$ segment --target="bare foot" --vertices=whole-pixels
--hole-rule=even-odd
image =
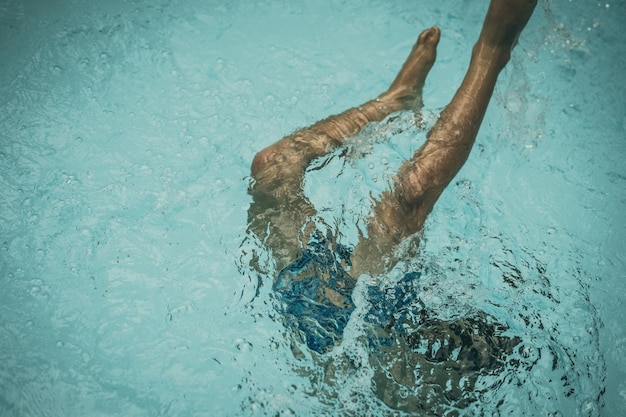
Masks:
[[[420,34],[407,59],[389,89],[379,97],[379,100],[386,102],[401,102],[403,107],[408,107],[413,104],[416,100],[421,102],[421,94],[426,78],[436,59],[436,48],[440,38],[440,32],[439,28],[435,26],[425,30]]]
[[[493,62],[500,66],[500,68],[504,67],[509,60],[511,51],[515,45],[520,34],[530,18],[538,0],[492,0],[485,18],[482,30],[473,51],[473,55],[482,60],[488,60]]]

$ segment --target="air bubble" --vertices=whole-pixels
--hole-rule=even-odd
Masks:
[[[598,416],[599,414],[599,410],[598,406],[596,402],[590,399],[587,400],[582,403],[581,407],[581,411],[583,415],[594,416]]]
[[[532,363],[537,361],[541,356],[540,350],[533,346],[526,344],[519,347],[519,353],[520,355],[526,363]]]

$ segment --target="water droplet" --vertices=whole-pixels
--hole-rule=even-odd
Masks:
[[[249,342],[244,339],[238,339],[236,342],[236,348],[240,351],[246,353],[252,351],[253,347],[253,345]]]

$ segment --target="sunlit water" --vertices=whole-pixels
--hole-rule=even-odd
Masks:
[[[367,340],[369,312],[377,307],[370,295],[395,286],[408,270],[421,273],[414,287],[422,304],[441,319],[487,315],[507,327],[506,334],[521,340],[500,370],[478,378],[470,403],[460,412],[470,415],[618,416],[626,407],[625,261],[623,252],[626,233],[625,56],[622,35],[626,3],[547,1],[540,4],[500,81],[470,160],[442,197],[428,221],[419,250],[385,277],[362,277],[353,293],[355,308],[336,347],[319,355],[300,342],[280,309],[272,285],[276,272],[269,251],[246,232],[250,162],[255,152],[297,128],[370,99],[387,87],[421,29],[436,23],[443,31],[437,62],[427,82],[423,121],[404,114],[367,129],[343,151],[328,155],[306,179],[305,190],[344,245],[354,244],[372,196],[383,190],[400,161],[413,153],[461,80],[486,7],[473,2],[336,0],[235,2],[133,1],[86,2],[5,0],[0,11],[0,416],[99,416],[402,415],[408,397],[419,397],[420,387],[399,384],[389,398],[376,392],[385,373]],[[440,404],[440,411],[453,411],[454,405]]]

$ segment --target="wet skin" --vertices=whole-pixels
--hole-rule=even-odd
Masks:
[[[479,37],[473,48],[470,64],[461,84],[451,101],[427,135],[427,140],[410,159],[404,162],[395,176],[392,185],[375,203],[368,221],[366,237],[360,239],[351,256],[352,267],[345,276],[355,281],[363,274],[383,274],[394,265],[392,253],[405,240],[417,235],[438,198],[468,158],[489,103],[499,74],[509,61],[511,52],[536,5],[536,0],[491,0]],[[392,113],[403,110],[420,111],[422,104],[421,93],[428,74],[436,59],[436,50],[441,34],[439,28],[433,26],[420,34],[407,59],[389,89],[372,100],[289,135],[259,152],[252,162],[253,185],[250,191],[253,201],[249,211],[249,227],[272,251],[278,271],[299,258],[315,228],[312,219],[317,212],[303,193],[302,180],[311,161],[336,149],[370,122],[380,121]],[[462,318],[448,323],[431,316],[412,324],[417,331],[409,335],[394,335],[390,327],[381,327],[379,331],[398,341],[398,345],[386,353],[384,349],[372,353],[372,360],[391,361],[402,353],[406,359],[397,370],[400,374],[417,366],[432,370],[433,384],[442,387],[448,379],[457,384],[464,377],[473,384],[479,374],[502,367],[504,356],[510,353],[521,340],[502,336],[506,326],[496,324],[482,312],[471,318]],[[413,349],[424,340],[433,343],[438,340],[447,340],[447,345],[459,348],[457,359],[451,359],[449,352],[440,358],[417,354]],[[340,307],[346,304],[346,299],[328,296],[333,291],[329,288],[321,301]],[[411,410],[425,406],[426,399],[417,399],[418,403],[406,405]],[[383,388],[387,377],[383,371],[376,385]],[[408,372],[407,386],[415,383],[413,373]],[[384,390],[377,394],[384,402],[388,392]],[[396,372],[391,367],[382,366],[390,372]],[[398,374],[393,377],[399,382],[402,377]]]
[[[393,186],[381,196],[374,206],[368,222],[367,238],[362,238],[354,250],[351,275],[356,279],[362,273],[376,274],[384,272],[390,265],[381,265],[380,260],[389,256],[399,243],[422,229],[426,218],[441,194],[465,162],[471,150],[495,86],[499,74],[509,60],[512,49],[536,6],[536,0],[491,0],[479,38],[473,48],[469,68],[455,95],[427,136],[426,143],[418,149],[410,160],[405,161],[394,178]],[[250,191],[254,201],[249,211],[250,229],[272,249],[279,270],[296,259],[314,228],[308,221],[317,213],[302,191],[302,178],[311,161],[330,152],[355,135],[368,123],[382,120],[390,114],[402,110],[420,111],[422,100],[421,94],[426,78],[436,59],[436,49],[441,33],[436,26],[422,32],[390,88],[375,99],[291,134],[259,152],[254,158],[251,171],[255,182]]]

